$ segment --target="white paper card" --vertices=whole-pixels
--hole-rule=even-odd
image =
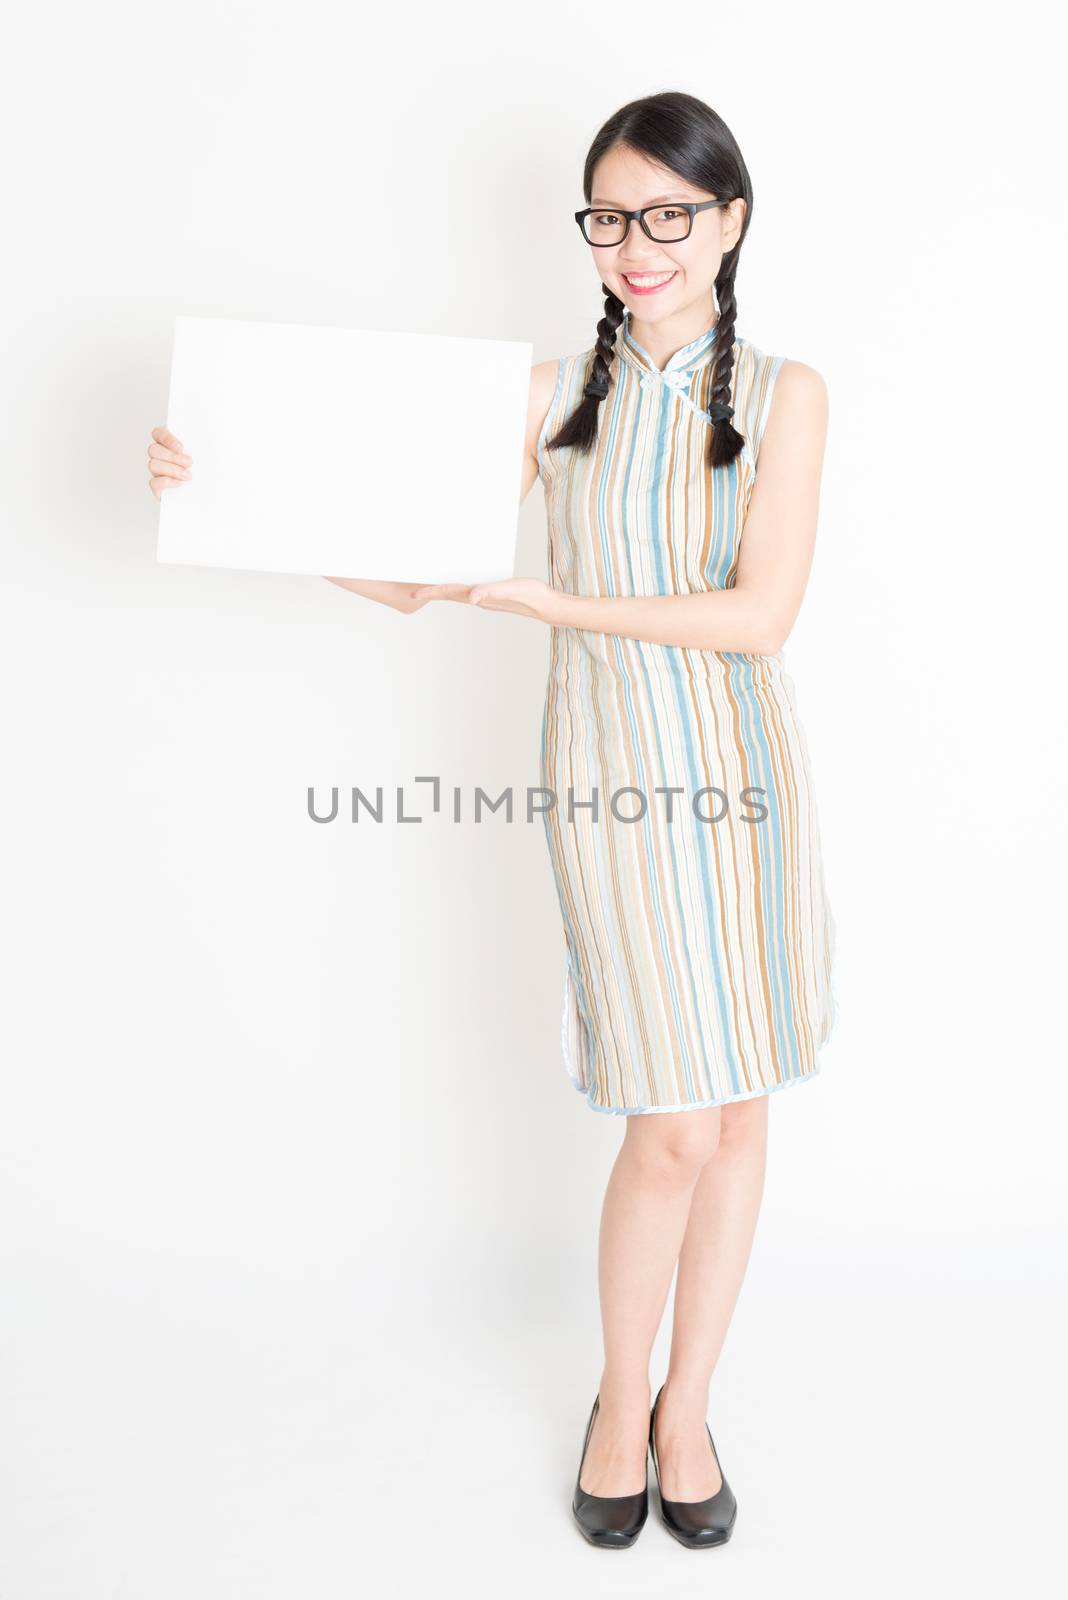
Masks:
[[[192,458],[192,476],[160,496],[157,560],[168,563],[421,583],[493,581],[514,576],[532,349],[528,342],[179,316],[175,328],[167,423]]]

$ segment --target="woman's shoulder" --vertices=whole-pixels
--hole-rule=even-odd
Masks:
[[[542,418],[550,403],[559,379],[561,362],[560,358],[552,358],[532,365],[530,379],[530,393],[531,411],[538,410]]]
[[[584,377],[594,352],[594,347],[570,353],[534,364],[531,369],[528,420],[528,432],[535,441],[543,434],[552,416],[563,406],[569,409],[579,396],[579,386],[584,383]]]
[[[794,423],[805,416],[816,418],[827,409],[826,384],[821,373],[806,362],[766,351],[750,340],[736,335],[737,356],[736,421],[747,440],[755,463],[775,404],[776,412],[785,411]]]
[[[736,356],[741,377],[743,367],[747,377],[755,383],[781,384],[802,394],[807,391],[818,392],[826,387],[822,374],[812,366],[798,359],[768,352],[746,337],[735,334]]]
[[[530,379],[527,425],[527,448],[534,453],[561,385],[564,358],[552,358],[532,365]]]

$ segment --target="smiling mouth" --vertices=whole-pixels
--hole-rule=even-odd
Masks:
[[[677,269],[664,273],[644,273],[632,275],[625,273],[621,274],[628,286],[636,290],[647,292],[663,287],[677,275]]]

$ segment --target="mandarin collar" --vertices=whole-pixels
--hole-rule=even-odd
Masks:
[[[663,369],[658,368],[649,352],[634,339],[630,309],[625,307],[621,326],[617,333],[616,351],[626,363],[642,373],[655,375],[670,381],[669,375],[675,374],[687,380],[692,373],[712,360],[717,351],[718,323],[678,350],[668,361]]]

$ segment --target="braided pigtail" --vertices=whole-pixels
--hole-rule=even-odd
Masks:
[[[605,293],[605,314],[597,325],[597,340],[587,374],[583,398],[555,435],[544,444],[546,450],[575,446],[583,453],[588,453],[596,441],[600,403],[608,394],[611,381],[610,364],[614,355],[616,335],[623,320],[625,308],[623,302],[601,283]]]
[[[733,409],[730,403],[731,381],[735,358],[734,341],[737,312],[734,284],[737,262],[737,248],[725,255],[716,284],[716,293],[719,310],[717,325],[716,355],[707,410],[712,423],[708,460],[711,467],[728,465],[744,447],[744,437],[732,424]]]

